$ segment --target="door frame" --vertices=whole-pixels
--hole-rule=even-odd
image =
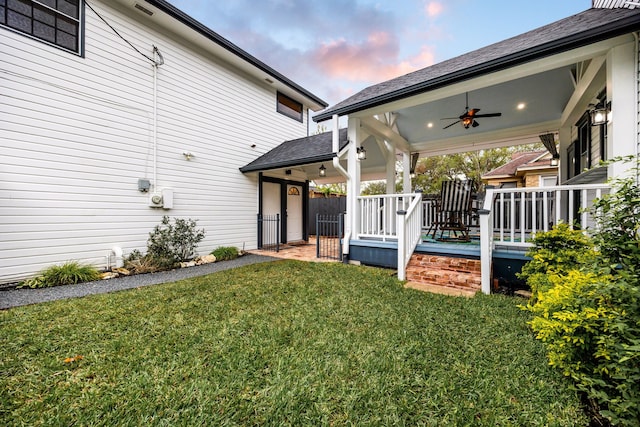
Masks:
[[[286,244],[287,242],[287,185],[293,185],[302,187],[302,236],[304,241],[309,241],[308,228],[309,194],[309,181],[299,181],[283,179],[266,176],[261,172],[259,176],[258,188],[259,192],[258,199],[258,214],[263,215],[263,199],[264,193],[262,184],[266,182],[280,184],[280,217],[282,218],[280,230],[281,243]]]

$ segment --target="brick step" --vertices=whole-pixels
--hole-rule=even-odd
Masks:
[[[406,270],[406,277],[407,281],[452,288],[479,291],[481,288],[481,281],[480,260],[433,255],[423,254],[413,254]]]

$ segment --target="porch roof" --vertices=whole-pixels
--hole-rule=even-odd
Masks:
[[[330,119],[335,115],[346,115],[477,77],[505,69],[638,30],[640,26],[640,9],[606,9],[592,8],[580,13],[528,32],[434,65],[367,88],[313,117],[314,121],[319,122]]]
[[[332,148],[332,131],[292,140],[286,141],[258,158],[250,163],[240,168],[240,171],[244,173],[300,166],[320,162],[329,161],[337,155]],[[347,143],[347,129],[341,129],[339,132],[339,144],[341,150]]]

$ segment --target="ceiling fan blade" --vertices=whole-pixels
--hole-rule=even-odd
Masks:
[[[462,120],[458,120],[444,127],[443,130],[453,126],[461,121]]]
[[[472,124],[472,128],[473,126],[474,128],[479,126],[479,123],[478,122],[474,120]]]
[[[501,113],[486,113],[488,114],[482,114],[476,115],[474,116],[478,118],[487,117],[499,117],[503,114]]]
[[[445,118],[441,118],[440,120],[458,120],[461,118],[459,117],[449,117]]]
[[[470,110],[466,113],[467,116],[472,117],[476,115],[480,110],[479,108],[475,108]]]

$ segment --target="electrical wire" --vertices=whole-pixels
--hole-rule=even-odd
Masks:
[[[87,2],[85,1],[86,6],[91,10],[119,37],[125,42],[133,49],[139,54],[152,63],[157,67],[164,64],[164,59],[158,49],[155,45],[153,46],[154,54],[158,54],[159,60],[157,60],[147,55],[134,46],[130,41],[125,38],[108,22]]]

